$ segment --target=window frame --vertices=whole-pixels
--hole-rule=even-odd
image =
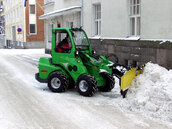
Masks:
[[[139,37],[141,33],[141,0],[129,0],[129,5],[128,3],[129,7],[129,36],[134,37]],[[133,27],[132,20],[133,18],[134,20],[134,25]]]
[[[31,35],[33,35],[37,34],[37,28],[36,30],[37,26],[36,28],[37,24],[29,24],[29,33]],[[35,33],[31,33],[31,27],[30,29],[31,26],[30,25],[35,25]]]
[[[64,52],[59,52],[56,50],[58,45],[57,43],[61,42],[62,41],[64,41],[62,40],[66,37],[67,33],[69,35],[69,32],[65,30],[56,30],[55,35],[55,47],[54,45],[55,49],[55,53],[60,54],[70,54],[71,53],[73,48],[72,41],[71,37],[69,36],[71,45],[71,50],[70,48],[69,52],[62,51]],[[61,39],[59,42],[57,38],[59,35],[57,37],[57,34],[61,34],[60,37],[62,37],[63,34],[64,35],[63,38],[61,38]]]
[[[101,3],[98,3],[93,5],[94,7],[94,35],[96,36],[100,36],[101,34]]]
[[[37,29],[37,13],[36,14],[37,10],[36,4],[29,4],[29,18],[30,16],[34,16],[34,14],[36,19],[35,20],[36,22],[30,22],[30,19],[29,22],[29,35],[37,35],[38,32],[37,31],[38,27]],[[35,33],[31,33],[30,25],[32,24],[35,24]],[[35,10],[34,11],[36,12],[32,13],[31,12],[31,8],[30,7],[32,6],[36,7],[34,8]],[[23,17],[23,14],[22,15]]]
[[[30,4],[29,7],[29,14],[36,14],[36,5],[34,4]],[[31,6],[34,6],[34,13],[32,13],[31,8]]]

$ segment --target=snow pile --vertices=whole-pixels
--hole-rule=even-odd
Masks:
[[[128,106],[127,107],[131,109],[129,110],[142,112],[146,115],[149,115],[153,117],[154,118],[158,118],[165,121],[172,122],[172,70],[168,70],[156,64],[148,63],[145,67],[143,73],[135,78],[135,80],[133,80],[132,85],[129,90],[127,94],[127,98],[126,98],[125,102],[128,102]],[[124,104],[123,102],[122,106]]]

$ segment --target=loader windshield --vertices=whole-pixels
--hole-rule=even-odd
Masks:
[[[77,51],[78,50],[83,50],[88,49],[89,45],[87,37],[83,30],[78,29],[76,30],[71,30],[72,35],[76,46]]]

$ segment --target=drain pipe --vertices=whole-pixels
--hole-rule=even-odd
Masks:
[[[81,27],[83,27],[83,0],[81,0]]]

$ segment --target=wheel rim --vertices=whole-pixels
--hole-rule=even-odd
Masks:
[[[51,81],[51,85],[54,89],[58,89],[61,85],[61,82],[59,78],[53,78]]]
[[[79,85],[79,89],[83,92],[86,92],[88,89],[88,84],[85,80],[81,80],[83,81],[80,81]]]

